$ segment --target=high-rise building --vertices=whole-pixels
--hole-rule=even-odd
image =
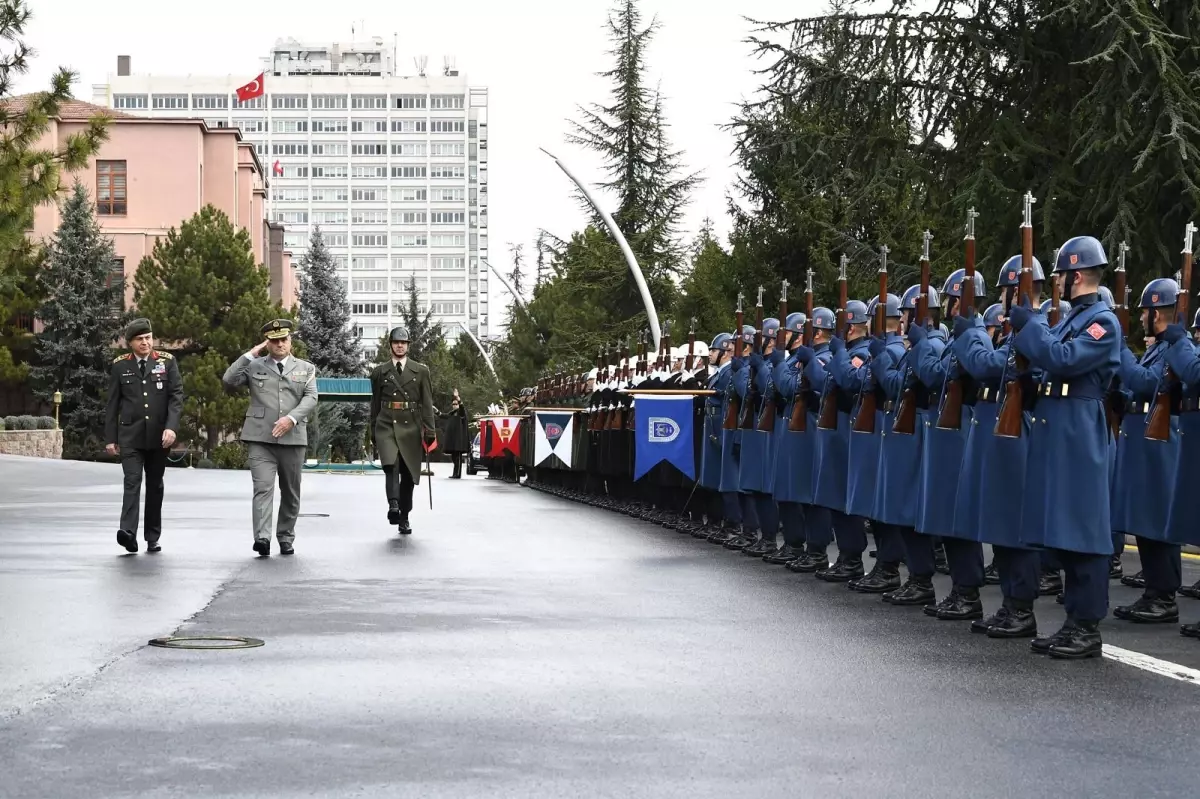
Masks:
[[[487,248],[487,88],[472,87],[447,58],[440,74],[426,74],[426,57],[416,58],[416,75],[397,75],[395,49],[378,36],[362,43],[303,43],[290,39],[277,41],[262,66],[264,94],[240,103],[235,90],[254,81],[255,73],[221,76],[132,74],[129,56],[119,56],[117,73],[93,88],[93,102],[131,114],[204,119],[210,127],[237,127],[254,145],[269,174],[269,217],[285,226],[285,245],[300,262],[313,227],[319,225],[346,284],[353,318],[365,350],[373,352],[380,337],[401,319],[411,281],[450,337],[459,335],[459,322],[482,339],[489,336]]]

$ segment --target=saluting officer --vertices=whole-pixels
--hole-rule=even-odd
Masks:
[[[408,357],[409,333],[403,326],[390,330],[389,339],[392,357],[371,372],[372,396],[370,414],[372,437],[385,471],[385,491],[389,506],[387,518],[390,524],[396,524],[401,534],[412,534],[409,517],[413,504],[413,491],[421,476],[422,445],[436,441],[436,433],[429,368]]]
[[[171,354],[154,350],[151,322],[140,317],[129,324],[124,335],[131,352],[117,358],[110,369],[105,430],[106,452],[111,455],[120,454],[124,477],[122,510],[117,542],[130,552],[138,552],[137,536],[140,494],[143,474],[146,480],[145,537],[148,552],[160,552],[161,512],[164,490],[163,478],[169,449],[175,443],[183,404],[183,389],[177,363]]]
[[[282,499],[274,530],[281,556],[294,554],[295,525],[299,514],[301,479],[307,447],[307,419],[318,404],[317,371],[313,364],[293,357],[291,334],[293,323],[290,319],[275,319],[261,328],[265,340],[230,365],[223,377],[225,388],[231,392],[243,386],[249,386],[250,404],[241,433],[241,440],[246,444],[253,487],[252,517],[254,542],[252,548],[262,557],[270,557],[275,484],[279,484]]]

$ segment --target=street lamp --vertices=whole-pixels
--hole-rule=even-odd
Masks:
[[[55,415],[55,430],[59,429],[59,420],[60,408],[62,400],[62,395],[61,391],[55,391],[53,395],[53,402],[55,407],[54,411]]]

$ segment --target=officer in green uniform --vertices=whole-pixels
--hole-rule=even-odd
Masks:
[[[183,390],[177,363],[171,354],[154,350],[151,322],[141,317],[130,322],[123,335],[132,351],[117,358],[110,369],[105,426],[106,453],[113,455],[120,454],[124,478],[124,490],[120,527],[117,533],[117,542],[129,552],[138,552],[137,535],[141,486],[144,472],[146,482],[145,537],[148,552],[160,552],[161,514],[167,453],[176,440],[183,403]]]
[[[398,525],[400,534],[412,534],[408,516],[412,508],[414,487],[419,481],[423,459],[422,445],[437,441],[429,368],[408,357],[409,333],[404,327],[397,327],[390,331],[389,338],[392,357],[371,372],[372,397],[370,415],[373,442],[385,472],[385,490],[389,506],[388,523]]]

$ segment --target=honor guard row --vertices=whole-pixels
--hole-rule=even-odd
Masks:
[[[778,317],[764,318],[760,287],[755,324],[745,324],[739,295],[733,332],[718,334],[700,356],[693,338],[682,355],[664,335],[656,360],[644,341],[632,359],[628,350],[603,352],[592,374],[540,380],[533,405],[557,408],[585,407],[570,469],[525,463],[533,487],[647,519],[801,573],[949,622],[967,622],[971,632],[996,639],[1030,639],[1033,652],[1065,660],[1101,655],[1100,623],[1107,615],[1110,578],[1144,589],[1140,600],[1112,611],[1118,619],[1150,624],[1178,622],[1177,593],[1200,598],[1200,586],[1182,586],[1181,544],[1200,544],[1200,507],[1191,491],[1200,463],[1200,401],[1200,315],[1188,317],[1194,225],[1187,225],[1181,271],[1148,283],[1138,302],[1148,345],[1139,357],[1130,350],[1124,243],[1115,262],[1113,291],[1100,284],[1112,264],[1101,242],[1090,236],[1071,237],[1054,253],[1050,298],[1041,300],[1047,277],[1032,250],[1032,196],[1025,194],[1021,252],[1004,261],[996,282],[1000,302],[985,305],[986,283],[975,267],[974,211],[967,213],[964,267],[952,272],[939,291],[930,285],[930,233],[922,239],[920,282],[897,294],[888,289],[888,247],[879,248],[879,293],[865,302],[847,298],[846,256],[840,264],[838,309],[814,307],[811,270],[804,313],[787,313],[785,281]],[[633,481],[635,391],[698,390],[693,402],[697,473],[695,481],[665,463]],[[1065,605],[1067,620],[1057,632],[1038,629],[1035,600],[1048,595]],[[1119,559],[1128,534],[1136,538],[1143,572],[1124,576]],[[984,609],[979,590],[988,583],[1000,586],[1000,606]],[[937,570],[951,575],[951,590],[938,598],[931,578]],[[867,571],[868,532],[874,537],[873,565]],[[1184,636],[1200,637],[1200,624],[1183,625]],[[991,546],[992,562],[985,566],[984,545]]]

